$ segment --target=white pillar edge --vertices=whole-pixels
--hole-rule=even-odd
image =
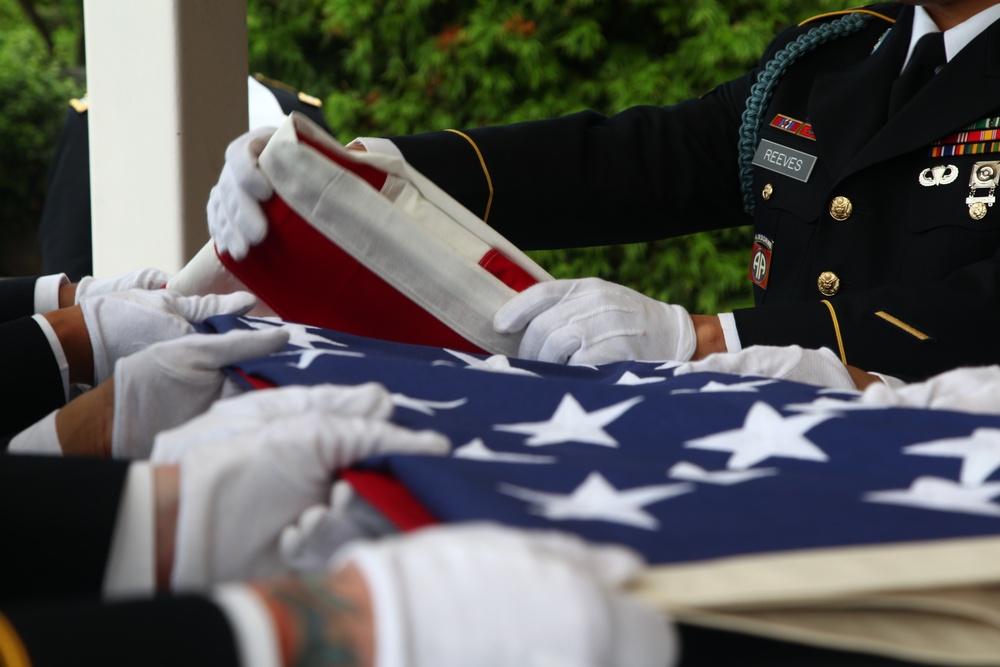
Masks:
[[[88,89],[94,274],[105,277],[151,266],[173,273],[180,269],[208,240],[205,211],[208,195],[218,176],[227,143],[247,129],[247,55],[246,0],[84,0]]]

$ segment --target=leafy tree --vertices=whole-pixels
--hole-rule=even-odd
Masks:
[[[40,214],[44,198],[45,177],[65,111],[66,100],[79,92],[70,67],[77,64],[80,13],[76,1],[38,2],[0,0],[0,99],[4,100],[0,114],[0,153],[5,157],[0,172],[0,232],[4,238],[0,275],[38,270],[31,263],[25,264],[24,250],[13,242],[21,237],[31,239]]]
[[[750,68],[777,30],[811,15],[849,6],[844,0],[555,0],[248,0],[249,55],[252,69],[295,85],[324,100],[327,120],[342,142],[359,135],[391,135],[454,127],[466,127],[556,116],[590,108],[609,115],[635,104],[668,104],[700,94]],[[81,0],[0,0],[0,133],[0,149],[20,162],[7,161],[0,175],[0,224],[26,226],[36,221],[43,195],[44,167],[53,148],[66,98],[82,93],[83,86],[71,84],[73,68],[82,64]],[[597,275],[703,313],[750,305],[747,265],[751,241],[747,227],[646,244],[531,253],[557,277]]]
[[[610,114],[636,104],[668,104],[696,96],[750,68],[779,29],[808,16],[849,6],[844,0],[814,0],[808,4],[785,0],[514,0],[251,0],[251,61],[255,67],[280,73],[324,99],[327,119],[343,142],[359,135],[393,135],[445,128],[485,125],[556,116],[588,108]],[[684,305],[696,312],[717,312],[751,304],[747,268],[751,238],[749,228],[738,228],[648,244],[530,253],[559,278],[593,275],[629,285],[652,296]],[[274,20],[284,14],[295,15],[294,23]]]

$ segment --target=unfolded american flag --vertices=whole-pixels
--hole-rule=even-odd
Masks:
[[[391,456],[369,460],[343,475],[364,498],[404,531],[434,522],[490,520],[516,526],[571,531],[592,541],[621,543],[640,551],[653,566],[644,593],[685,621],[780,636],[790,626],[793,638],[830,646],[842,646],[844,630],[803,628],[817,604],[831,602],[840,610],[878,605],[880,619],[894,614],[886,592],[923,595],[928,601],[940,591],[972,591],[989,595],[973,615],[977,640],[963,634],[955,647],[931,637],[924,653],[918,637],[902,642],[878,634],[876,622],[855,623],[846,646],[945,662],[963,652],[1000,656],[1000,444],[1000,416],[859,404],[857,394],[759,377],[706,373],[675,374],[673,362],[622,362],[595,367],[565,366],[381,341],[271,319],[227,316],[210,319],[209,330],[289,328],[291,341],[282,352],[236,365],[231,372],[248,387],[380,382],[393,394],[395,424],[445,433],[454,445],[449,457]],[[946,617],[959,608],[949,603],[941,607]],[[765,622],[756,610],[768,609]],[[783,618],[774,608],[790,609]]]

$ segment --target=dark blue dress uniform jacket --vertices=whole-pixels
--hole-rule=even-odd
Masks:
[[[60,370],[47,338],[31,316],[34,311],[35,276],[0,280],[0,346],[5,351],[0,357],[0,375],[3,379],[4,388],[0,402],[0,452],[6,449],[10,438],[49,413],[65,404],[65,394]]]
[[[750,184],[754,214],[745,212],[739,167],[742,118],[756,77],[779,52],[803,34],[844,18],[843,14],[819,18],[784,32],[772,43],[756,71],[721,85],[701,98],[666,107],[637,107],[608,118],[589,111],[551,120],[393,138],[409,162],[522,248],[547,248],[636,242],[753,223],[759,247],[766,247],[766,288],[755,284],[756,307],[734,313],[742,344],[827,346],[853,365],[910,379],[924,378],[958,366],[1000,363],[1000,348],[994,340],[1000,328],[1000,277],[996,255],[1000,244],[1000,207],[989,207],[981,220],[972,219],[967,199],[975,163],[1000,160],[1000,152],[932,158],[933,144],[975,122],[1000,115],[1000,24],[994,24],[962,50],[898,113],[888,118],[889,93],[909,47],[913,10],[897,3],[882,3],[853,14],[865,20],[862,29],[829,40],[797,59],[776,81],[754,147],[764,140],[817,158],[808,182],[756,166]],[[814,139],[771,126],[781,116],[810,126]],[[946,176],[939,185],[922,185],[935,166]],[[851,204],[848,218],[830,208],[834,201]],[[987,188],[973,194],[989,197]]]

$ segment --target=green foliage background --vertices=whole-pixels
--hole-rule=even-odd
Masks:
[[[71,68],[78,60],[76,50],[82,13],[78,1],[38,3],[36,10],[39,20],[47,22],[45,36],[29,20],[22,6],[14,0],[0,0],[0,157],[0,240],[0,275],[24,272],[32,268],[31,261],[25,262],[25,255],[37,261],[37,248],[22,246],[32,242],[44,199],[44,184],[49,162],[56,143],[68,99],[78,94],[79,85],[74,79]]]
[[[667,104],[704,93],[718,83],[747,71],[779,29],[813,15],[850,6],[845,0],[391,0],[248,0],[249,50],[251,69],[294,85],[322,99],[329,124],[342,142],[360,135],[391,135],[454,127],[467,127],[547,117],[588,109],[610,114],[636,104]],[[629,285],[658,298],[682,304],[696,312],[717,312],[751,304],[746,274],[751,239],[748,227],[646,244],[583,250],[537,252],[532,255],[558,277],[594,275]],[[79,0],[0,0],[0,99],[11,99],[11,90],[31,99],[24,111],[0,109],[0,147],[41,160],[56,143],[51,127],[62,115],[68,80],[58,73],[79,62]],[[23,14],[18,23],[18,5],[37,7],[55,25],[73,26],[48,50]],[[1,202],[19,202],[19,191],[31,190],[37,204],[38,166],[33,177],[16,185],[0,174]],[[7,21],[13,20],[18,30],[8,33]]]

